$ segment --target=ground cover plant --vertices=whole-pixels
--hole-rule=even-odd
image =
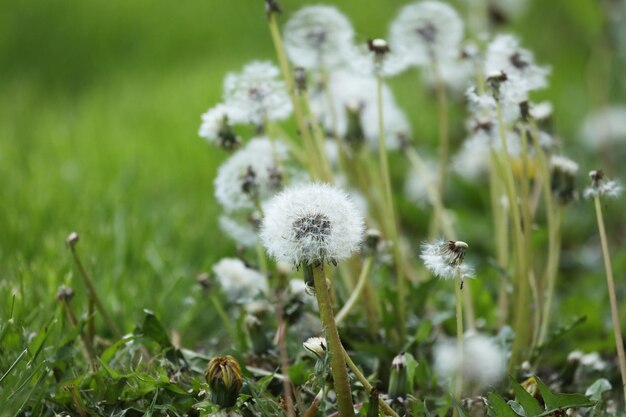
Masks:
[[[625,258],[622,188],[625,129],[626,5],[618,1],[572,2],[439,1],[307,4],[277,0],[169,6],[154,12],[150,3],[70,5],[42,0],[37,7],[11,2],[2,5],[1,61],[9,82],[2,86],[0,164],[3,179],[0,230],[0,415],[377,416],[625,416],[626,362],[623,339]]]

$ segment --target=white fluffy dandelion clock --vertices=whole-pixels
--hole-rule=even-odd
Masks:
[[[278,78],[280,73],[279,69],[270,62],[264,61],[255,61],[246,65],[241,73],[229,73],[224,80],[224,97],[225,103],[244,116],[248,122],[261,125],[267,120],[284,120],[292,114],[292,105],[287,90],[286,84]]]
[[[464,263],[465,253],[468,247],[467,243],[460,241],[453,241],[439,240],[433,243],[423,243],[420,257],[424,262],[425,266],[437,277],[445,279],[455,279],[459,273],[461,279],[472,278],[474,273],[471,267]]]
[[[246,146],[233,154],[219,169],[214,183],[215,187],[215,197],[228,213],[240,209],[251,209],[281,189],[282,185],[282,176],[281,163],[287,159],[288,152],[285,144],[279,141],[272,141],[265,137],[260,137],[251,140]]]
[[[213,271],[225,294],[231,302],[241,303],[245,303],[255,298],[259,294],[268,292],[268,282],[266,277],[258,271],[247,267],[241,260],[234,258],[224,258],[213,266]]]
[[[331,185],[320,183],[311,183],[293,186],[280,193],[268,202],[265,208],[265,217],[262,223],[260,237],[269,254],[279,261],[288,262],[298,266],[303,263],[307,265],[318,265],[324,262],[334,262],[348,258],[358,250],[363,237],[364,221],[358,209],[345,192]]]
[[[334,7],[321,5],[305,7],[296,12],[285,25],[284,36],[284,47],[289,58],[295,65],[307,68],[332,68],[344,63],[352,51],[354,40],[354,32],[351,24],[347,17],[340,12]]]
[[[463,23],[458,14],[452,7],[445,3],[437,1],[424,1],[408,5],[403,8],[391,25],[389,38],[391,47],[403,52],[414,66],[425,66],[431,64],[433,59],[438,62],[449,61],[450,57],[458,54],[464,31]]]
[[[213,144],[217,144],[226,149],[234,149],[242,142],[232,130],[232,125],[245,122],[245,115],[235,107],[220,103],[210,109],[201,116],[202,122],[198,132],[198,135]]]

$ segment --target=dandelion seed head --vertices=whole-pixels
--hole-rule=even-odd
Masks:
[[[553,111],[553,104],[547,101],[544,102],[533,104],[530,109],[530,115],[535,119],[539,121],[547,120],[552,117]]]
[[[574,176],[577,174],[579,167],[578,163],[568,158],[561,155],[552,155],[550,159],[550,168],[555,169],[567,174]]]
[[[349,257],[358,250],[363,237],[364,221],[358,210],[346,193],[331,185],[320,183],[297,184],[280,193],[267,203],[260,235],[263,243],[269,254],[279,261],[288,262],[296,266],[301,264],[314,265],[329,261],[338,261]]]
[[[292,106],[285,83],[278,78],[280,71],[269,61],[255,61],[246,65],[240,73],[229,73],[224,79],[224,100],[227,105],[235,109],[238,113],[243,115],[248,122],[261,126],[265,120],[284,120],[292,114]]]
[[[582,125],[580,135],[584,143],[588,148],[597,149],[611,143],[620,144],[626,142],[626,105],[617,106],[609,106],[599,110],[587,116]]]
[[[589,176],[591,180],[591,186],[585,189],[584,194],[583,194],[586,199],[593,198],[597,196],[604,196],[610,198],[616,198],[620,196],[624,189],[620,182],[612,179],[608,179],[601,170],[594,170],[589,172]]]
[[[240,209],[253,209],[257,198],[262,202],[278,191],[276,177],[280,163],[286,160],[288,155],[287,146],[281,141],[272,141],[264,136],[250,140],[246,146],[238,150],[220,166],[214,183],[215,187],[215,196],[224,209],[229,212]]]
[[[227,149],[231,149],[237,147],[240,141],[231,128],[232,125],[244,122],[244,115],[232,106],[221,103],[206,111],[201,117],[202,122],[198,132],[198,135],[206,140],[210,143],[219,145]]]
[[[436,161],[429,158],[424,158],[424,166],[419,168],[421,169],[414,168],[410,170],[406,180],[404,189],[407,199],[415,203],[422,208],[426,208],[431,202],[431,198],[429,194],[428,187],[438,182],[439,174],[438,165]]]
[[[458,14],[452,7],[445,3],[437,1],[423,1],[405,6],[391,24],[390,29],[389,41],[392,49],[396,49],[407,56],[411,65],[416,66],[425,66],[430,64],[433,59],[438,62],[445,62],[458,51],[463,35],[463,23]]]
[[[423,261],[425,266],[437,277],[445,279],[455,279],[458,273],[462,279],[474,277],[473,270],[463,262],[468,245],[464,242],[460,241],[453,241],[439,240],[433,243],[423,243],[420,257]]]
[[[213,266],[213,271],[225,294],[231,302],[243,304],[247,303],[260,294],[268,292],[268,282],[266,277],[258,271],[247,267],[241,260],[234,258],[224,258]]]
[[[249,221],[239,221],[230,216],[225,215],[221,215],[218,222],[221,230],[238,244],[247,247],[252,247],[256,246],[258,239],[257,232],[253,224]]]
[[[537,66],[535,63],[533,54],[528,50],[522,48],[519,41],[514,35],[503,34],[495,37],[489,45],[487,49],[485,60],[484,70],[486,74],[505,73],[509,84],[515,86],[514,90],[524,91],[526,92],[547,87],[547,77],[550,72],[550,68]]]
[[[446,379],[452,378],[461,367],[466,383],[484,387],[492,385],[503,379],[506,369],[506,353],[492,338],[478,334],[465,334],[463,355],[459,355],[456,345],[449,342],[443,342],[436,345],[434,353],[435,370],[437,374]]]
[[[321,5],[304,7],[297,11],[287,22],[284,29],[284,47],[289,58],[295,65],[307,68],[320,68],[331,69],[344,64],[351,54],[354,42],[354,32],[351,24],[347,17],[334,7]]]

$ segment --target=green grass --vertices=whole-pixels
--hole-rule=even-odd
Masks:
[[[33,382],[47,377],[33,351],[49,325],[47,345],[58,346],[68,331],[54,297],[60,285],[73,286],[77,294],[73,303],[78,314],[86,314],[86,293],[64,242],[71,230],[80,233],[79,251],[108,308],[126,333],[142,320],[144,308],[155,311],[167,330],[178,332],[183,346],[204,349],[215,334],[215,314],[200,294],[194,278],[218,259],[234,253],[234,245],[217,228],[218,207],[213,197],[213,178],[224,153],[205,144],[196,134],[201,113],[220,100],[223,75],[253,59],[274,59],[260,0],[156,2],[146,0],[81,2],[44,0],[33,2],[6,0],[0,4],[0,329],[0,376],[20,357],[4,384],[27,381],[12,404],[27,400]],[[608,57],[597,49],[606,28],[595,1],[534,1],[528,14],[514,25],[527,47],[535,51],[538,61],[553,66],[550,88],[539,95],[555,102],[556,128],[568,146],[575,143],[579,123],[588,110],[608,101],[625,100],[624,81],[614,74],[605,80],[601,71]],[[587,314],[588,320],[563,345],[587,350],[611,347],[608,313],[594,308],[607,300],[601,268],[583,273],[573,272],[578,279],[572,282],[562,275],[558,320],[566,321],[576,314]],[[412,117],[416,140],[429,145],[436,143],[435,99],[416,82],[417,77],[409,73],[392,82],[401,104]],[[385,35],[388,23],[405,1],[334,2],[353,19],[359,40]],[[565,247],[575,251],[596,235],[592,206],[584,203],[572,209],[566,224]],[[625,205],[617,200],[609,206],[609,223],[614,223],[613,244],[617,272],[625,270],[626,255],[617,251],[624,238],[624,227],[618,221]],[[600,159],[573,145],[565,154],[583,158],[581,172],[596,167]],[[480,226],[463,231],[482,247],[490,247],[488,230]],[[470,219],[485,208],[482,201],[466,190],[464,196],[473,199],[466,218]],[[304,2],[284,0],[284,9],[293,11]],[[463,133],[459,126],[453,128],[453,143],[459,144]],[[407,229],[425,233],[418,220]],[[109,336],[102,323],[97,319],[98,334]],[[569,257],[572,272],[576,269],[576,251]],[[25,346],[31,346],[27,355],[19,357]],[[465,202],[452,198],[458,209]],[[618,57],[608,65],[619,68]],[[32,399],[44,394],[34,389]],[[452,120],[463,121],[458,113]]]

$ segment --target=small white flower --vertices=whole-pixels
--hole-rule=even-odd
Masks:
[[[435,346],[434,355],[435,369],[438,375],[446,379],[453,377],[461,367],[466,384],[472,384],[482,388],[496,383],[504,376],[506,368],[506,353],[492,338],[479,334],[465,335],[463,355],[459,355],[456,344],[449,342],[440,343]]]
[[[594,170],[589,173],[589,176],[592,182],[591,186],[585,189],[584,193],[584,197],[588,199],[597,196],[605,196],[611,198],[617,198],[622,194],[624,187],[617,181],[608,179],[601,170]]]
[[[244,120],[242,114],[233,107],[220,103],[201,115],[202,122],[198,132],[199,136],[205,139],[210,143],[217,144],[226,148],[231,148],[237,147],[239,140],[230,127],[234,124],[242,123]]]
[[[241,73],[228,73],[224,81],[224,99],[226,104],[245,116],[250,123],[261,125],[267,120],[283,120],[289,117],[292,111],[292,104],[285,83],[278,78],[280,72],[272,63],[265,61],[255,61],[246,65]]]
[[[581,129],[581,136],[586,146],[593,149],[597,149],[611,143],[622,143],[626,142],[626,105],[619,106],[611,106],[598,110],[587,117],[584,122]]]
[[[464,30],[462,21],[455,10],[447,4],[439,1],[424,1],[408,5],[403,8],[391,25],[389,38],[391,49],[398,49],[399,53],[405,54],[411,65],[418,66],[425,66],[430,64],[433,59],[438,62],[445,62],[459,50]]]
[[[350,57],[353,46],[354,31],[350,22],[346,17],[333,6],[305,6],[294,14],[285,25],[284,34],[284,46],[289,59],[297,66],[308,68],[333,68],[344,63]]]
[[[320,359],[324,357],[328,349],[326,339],[322,337],[309,337],[303,344],[304,349],[311,353]]]
[[[453,241],[439,240],[434,243],[423,243],[420,257],[424,262],[425,266],[437,277],[445,279],[455,279],[458,273],[462,279],[474,277],[473,270],[463,262],[468,245],[464,242],[460,241]]]
[[[219,219],[219,225],[222,230],[225,233],[238,244],[247,247],[255,247],[258,241],[258,234],[253,223],[250,221],[239,221],[227,215],[221,215]]]
[[[328,184],[316,183],[294,185],[276,196],[267,203],[260,236],[269,254],[279,261],[289,262],[296,266],[302,263],[313,265],[329,261],[335,262],[349,257],[358,250],[363,237],[364,221],[355,205],[343,191]]]
[[[224,258],[213,266],[213,271],[225,294],[231,302],[240,303],[245,303],[262,293],[268,293],[268,282],[266,277],[258,271],[248,268],[241,260],[234,258]]]
[[[264,136],[250,140],[246,146],[238,150],[220,166],[214,183],[215,187],[215,196],[224,209],[229,212],[239,209],[255,209],[255,198],[262,202],[281,189],[281,173],[280,164],[287,159],[287,146],[281,141],[272,141]]]
[[[522,48],[519,41],[515,36],[503,34],[495,37],[493,41],[488,45],[485,61],[485,66],[484,70],[486,75],[505,73],[507,80],[505,84],[517,86],[515,88],[526,92],[543,88],[547,86],[547,79],[550,69],[546,67],[540,67],[535,64],[532,52]]]

